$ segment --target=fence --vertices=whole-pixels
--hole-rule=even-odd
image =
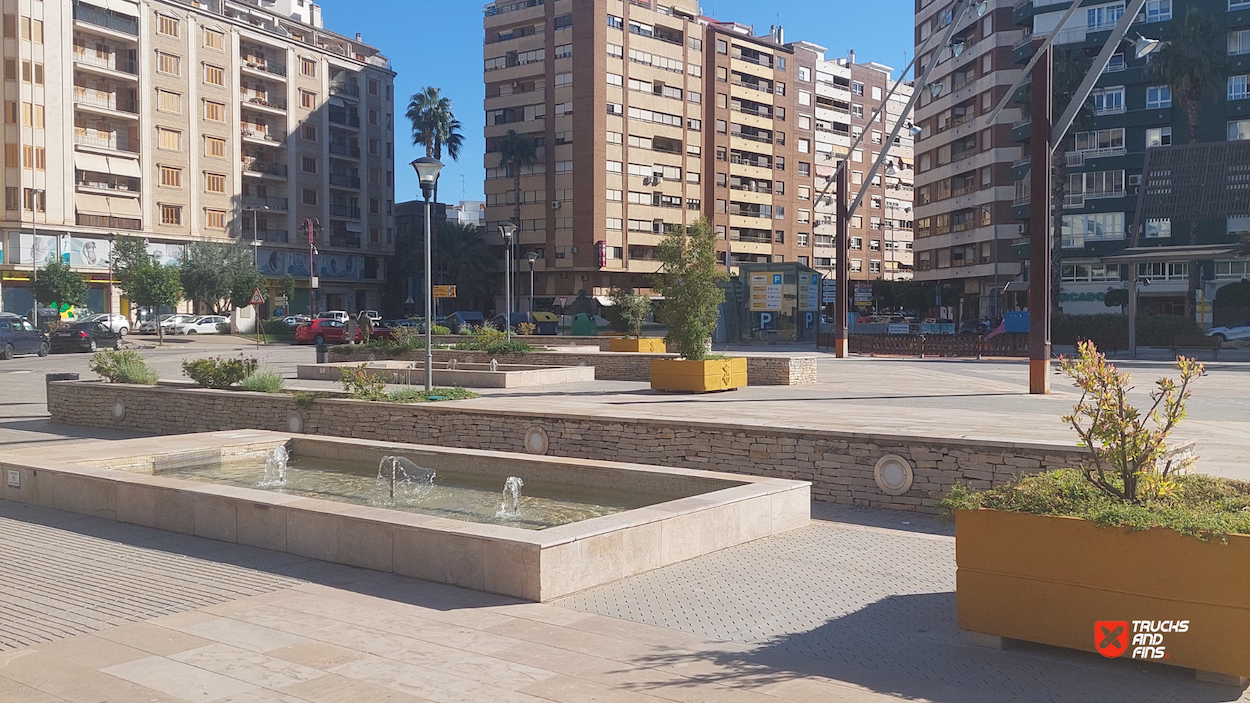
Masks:
[[[952,335],[948,334],[926,335],[874,334],[870,335],[850,335],[848,345],[850,353],[889,356],[950,357],[978,358],[982,356],[1015,357],[1028,357],[1028,334],[1003,334],[986,341],[975,335]],[[819,346],[832,348],[834,341],[833,335],[821,333]]]

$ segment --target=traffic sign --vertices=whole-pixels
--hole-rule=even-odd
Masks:
[[[440,298],[455,298],[457,297],[455,285],[435,285],[433,288],[433,297],[437,299]]]
[[[248,304],[255,305],[262,305],[265,301],[264,295],[258,286],[254,291]]]

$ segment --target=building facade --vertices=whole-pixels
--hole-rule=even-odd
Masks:
[[[949,47],[929,38],[947,32],[956,3],[939,0],[917,0],[915,25],[918,59],[916,72],[919,76],[936,53],[939,62],[927,85],[915,88],[922,91],[916,108],[915,123],[922,130],[915,143],[915,279],[955,287],[959,300],[955,313],[962,319],[1001,316],[1008,283],[1020,277],[1024,266],[1012,245],[1025,235],[1011,211],[1016,200],[1014,165],[1021,161],[1022,147],[1013,137],[1011,126],[1023,116],[1019,105],[1008,105],[991,127],[984,123],[1022,71],[1013,51],[1024,32],[1014,24],[1011,1],[991,0],[983,17],[970,12],[956,29]]]
[[[538,296],[607,295],[613,286],[646,290],[659,266],[655,249],[669,226],[686,226],[706,215],[718,235],[718,260],[732,274],[740,263],[796,262],[832,270],[832,247],[820,245],[816,234],[826,213],[812,200],[825,182],[817,177],[849,152],[853,109],[864,109],[858,124],[865,129],[872,97],[851,101],[851,72],[880,100],[890,69],[881,66],[845,67],[844,97],[837,106],[823,102],[836,91],[832,76],[821,86],[825,48],[806,42],[787,42],[780,26],[760,35],[749,26],[702,17],[696,2],[676,0],[670,6],[649,0],[538,1],[500,2],[485,7],[486,233],[497,246],[503,245],[497,225],[515,218],[514,176],[500,161],[499,142],[511,130],[535,139],[539,160],[520,169],[522,207],[517,260],[535,252]],[[887,235],[868,236],[873,222],[885,230],[887,192],[903,207],[910,207],[910,192],[900,187],[864,200],[864,249]],[[899,277],[909,266],[901,232],[893,236],[901,250],[862,261],[856,277]],[[899,142],[898,170],[903,171],[908,145]]]
[[[145,237],[152,253],[174,264],[189,241],[205,240],[254,242],[257,264],[276,292],[278,280],[291,273],[300,289],[291,310],[379,308],[387,256],[394,251],[391,212],[393,205],[393,71],[375,48],[323,29],[319,6],[299,0],[268,2],[145,0],[76,0],[63,2],[19,1],[5,6],[4,27],[5,168],[0,293],[6,311],[25,313],[31,307],[30,271],[53,256],[68,262],[91,283],[90,310],[129,311],[110,280],[109,244],[119,234]]]

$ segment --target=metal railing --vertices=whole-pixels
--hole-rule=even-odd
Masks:
[[[360,207],[347,204],[339,204],[335,203],[330,205],[330,212],[331,216],[358,219],[362,216]]]
[[[735,111],[763,118],[772,119],[772,115],[771,111],[751,108],[743,106],[741,106],[733,109]]]
[[[769,94],[773,94],[773,88],[771,87],[763,86],[757,83],[751,83],[743,81],[732,81],[732,85],[749,89]]]
[[[765,144],[773,144],[773,140],[769,138],[749,134],[740,132],[730,132],[730,136]]]
[[[360,154],[360,150],[358,145],[337,143],[331,142],[328,146],[329,154],[340,156],[346,156],[354,158],[359,158]]]
[[[271,197],[243,196],[240,201],[245,208],[262,209],[266,209],[274,211],[286,211],[288,208],[288,199],[283,197]]]
[[[75,131],[74,141],[75,145],[103,148],[134,153],[139,153],[130,147],[128,139],[120,138],[117,133],[108,133]]]
[[[249,173],[258,173],[282,177],[288,176],[288,165],[262,160],[253,160],[249,161],[245,160],[243,163],[243,171]]]
[[[287,104],[286,99],[261,97],[256,95],[244,94],[240,97],[244,102],[246,106],[257,106],[284,111],[287,109]]]
[[[488,17],[515,11],[523,10],[528,8],[540,6],[544,4],[545,0],[520,0],[522,1],[508,3],[501,5],[497,3],[486,7],[483,14]]]
[[[112,180],[105,181],[97,180],[87,177],[76,179],[75,183],[76,187],[99,189],[123,192],[138,192],[138,188],[132,188],[128,178],[124,181]]]
[[[119,105],[117,94],[75,86],[73,93],[73,103],[123,112],[130,114],[137,114],[137,110],[132,100],[123,100]]]
[[[762,66],[768,68],[772,68],[773,66],[771,61],[766,61],[763,59],[752,58],[742,54],[736,54],[731,56],[731,58]]]
[[[327,117],[331,123],[356,128],[360,128],[360,119],[357,113],[331,109]]]
[[[116,15],[88,6],[75,2],[73,9],[73,16],[75,20],[138,37],[139,27],[137,18]]]
[[[359,97],[360,93],[360,87],[353,83],[331,83],[329,90],[330,95],[345,95],[353,97]]]
[[[358,234],[348,234],[332,233],[329,240],[331,246],[345,248],[354,248],[358,249],[362,247],[362,237]]]
[[[330,186],[342,187],[354,189],[359,189],[361,182],[359,177],[345,174],[337,174],[331,173],[328,178]]]
[[[73,62],[103,68],[133,75],[138,75],[137,62],[128,58],[122,58],[115,55],[100,55],[96,53],[80,52],[73,52]]]
[[[273,143],[280,143],[284,140],[286,136],[284,132],[276,130],[262,130],[249,127],[242,127],[240,131],[242,137],[262,140]]]
[[[772,167],[770,163],[762,163],[745,159],[741,157],[731,156],[730,159],[731,164],[750,166],[760,168],[771,169]]]
[[[257,71],[266,72],[276,76],[287,77],[287,70],[286,66],[280,64],[272,63],[266,60],[257,60],[252,58],[243,57],[243,66]]]

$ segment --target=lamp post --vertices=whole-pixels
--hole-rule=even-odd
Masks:
[[[38,308],[38,300],[34,290],[35,285],[37,282],[37,273],[39,262],[34,261],[32,256],[32,268],[31,289],[33,304],[33,323],[37,329],[40,326]],[[44,195],[45,191],[41,189],[35,189],[30,191],[34,197],[31,202],[32,218],[32,228],[33,236],[37,239],[38,234],[37,227],[37,207]]]
[[[505,222],[499,225],[499,230],[504,240],[506,250],[505,255],[505,328],[506,340],[510,342],[511,325],[510,321],[511,307],[511,273],[512,243],[513,237],[517,230],[517,225],[510,222]]]
[[[534,297],[535,277],[534,268],[536,260],[538,256],[536,252],[529,252],[527,255],[530,271],[530,289],[529,312],[532,315],[534,311]]]
[[[431,200],[443,163],[429,156],[414,160],[411,164],[418,174],[420,185],[425,202],[425,229],[424,248],[425,282],[425,389],[427,396],[432,392],[432,323],[433,319],[432,300],[432,254],[431,241],[432,205]]]

